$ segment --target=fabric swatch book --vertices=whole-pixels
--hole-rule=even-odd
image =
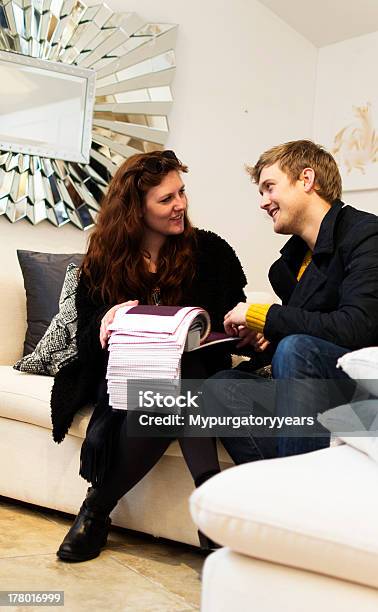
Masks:
[[[175,383],[178,389],[180,385],[181,360],[184,350],[190,351],[204,348],[209,345],[235,339],[223,334],[210,331],[210,317],[204,309],[193,307],[139,305],[121,308],[116,312],[113,322],[109,327],[111,334],[108,344],[109,356],[107,375],[110,404],[115,409],[127,410],[127,381],[149,379],[169,381],[170,391]]]

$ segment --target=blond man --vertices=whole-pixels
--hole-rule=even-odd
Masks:
[[[378,343],[378,217],[344,204],[341,200],[342,184],[335,158],[322,147],[308,140],[299,140],[276,146],[262,154],[255,165],[247,168],[252,180],[257,186],[261,197],[260,208],[271,218],[274,231],[279,234],[292,235],[281,251],[281,257],[270,267],[269,278],[274,291],[282,299],[282,304],[254,304],[238,303],[225,317],[225,329],[229,334],[241,336],[243,345],[251,344],[257,352],[270,354],[273,379],[284,380],[339,380],[347,377],[336,366],[338,358],[349,351]],[[286,384],[284,392],[277,395],[277,413],[283,415],[299,414],[305,409],[315,414],[326,408],[327,393],[308,393],[308,387],[304,395]],[[299,437],[279,438],[278,451],[279,456],[314,450],[329,443],[327,438]],[[231,411],[237,412],[238,380],[253,375],[234,371],[218,373],[217,379],[227,379],[227,384],[215,391],[216,401],[225,404],[232,395],[234,406]],[[240,447],[236,438],[225,439],[225,445],[238,463],[248,460],[246,441]],[[253,448],[251,458],[259,458]],[[227,388],[227,401],[223,394]]]

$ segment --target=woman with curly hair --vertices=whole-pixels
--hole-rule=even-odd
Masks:
[[[182,175],[189,169],[178,160],[173,151],[156,151],[134,155],[127,159],[119,168],[111,181],[98,216],[98,222],[90,238],[88,251],[83,260],[76,298],[78,317],[77,343],[78,357],[59,371],[55,379],[52,394],[53,437],[56,442],[62,441],[77,411],[90,402],[96,404],[81,451],[80,475],[92,484],[73,524],[58,550],[58,557],[65,561],[82,561],[96,557],[106,542],[110,521],[109,515],[121,497],[143,478],[162,456],[173,439],[169,437],[134,437],[129,434],[133,412],[113,411],[110,406],[106,383],[107,353],[106,349],[110,325],[118,308],[127,304],[186,305],[203,307],[209,312],[214,330],[223,331],[223,316],[238,302],[245,300],[243,290],[246,280],[239,261],[232,248],[216,234],[193,228],[187,214],[187,200]],[[215,442],[212,438],[181,437],[178,441],[196,486],[220,471]],[[200,352],[184,353],[182,361],[182,376],[188,378],[204,378],[230,365],[230,357],[226,351],[210,346]]]

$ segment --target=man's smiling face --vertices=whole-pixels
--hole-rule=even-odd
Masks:
[[[303,180],[299,179],[294,182],[292,182],[285,172],[280,169],[278,163],[264,167],[261,172],[258,186],[262,199],[259,207],[266,211],[273,220],[275,232],[281,234],[299,234],[302,225],[305,211],[304,192],[304,185]]]

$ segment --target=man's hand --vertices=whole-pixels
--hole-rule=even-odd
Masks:
[[[100,341],[102,349],[106,348],[109,336],[110,336],[110,332],[108,329],[111,323],[113,322],[116,311],[120,308],[126,306],[134,306],[138,305],[139,301],[137,300],[132,300],[116,305],[109,309],[104,316],[101,321],[100,332]]]
[[[239,335],[238,327],[241,325],[245,326],[246,322],[246,316],[248,309],[250,305],[243,302],[239,302],[234,308],[225,315],[224,322],[224,326],[225,330],[228,335],[235,336]]]
[[[239,349],[248,346],[252,346],[256,352],[263,352],[269,346],[270,342],[266,340],[262,333],[251,330],[244,326],[239,326],[238,330],[239,336],[242,340],[235,347]]]

